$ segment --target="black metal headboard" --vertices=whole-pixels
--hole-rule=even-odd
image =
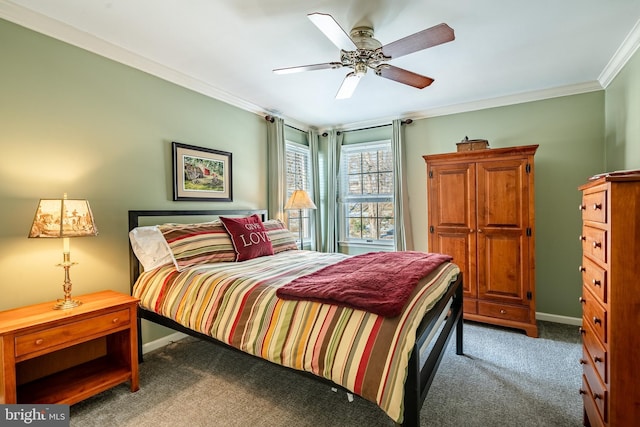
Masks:
[[[190,217],[194,216],[203,217],[209,217],[228,216],[233,217],[248,216],[254,214],[259,215],[263,221],[267,220],[268,210],[232,210],[128,210],[128,217],[129,231],[139,226],[141,218],[154,217]],[[140,265],[139,261],[133,252],[130,244],[129,247],[131,290],[140,273]]]

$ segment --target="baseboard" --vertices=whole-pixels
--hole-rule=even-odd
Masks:
[[[144,343],[142,348],[143,354],[157,349],[165,346],[173,342],[178,341],[188,336],[188,335],[181,332],[176,332],[169,335],[160,338],[145,344]]]
[[[582,323],[582,318],[577,318],[571,317],[552,314],[537,312],[536,317],[537,320],[546,321],[565,324],[580,326]]]

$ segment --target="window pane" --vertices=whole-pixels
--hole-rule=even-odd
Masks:
[[[348,194],[351,195],[357,195],[362,194],[362,192],[361,175],[349,175],[348,178]]]
[[[362,235],[362,221],[360,217],[356,217],[354,218],[350,218],[348,222],[348,237],[351,238],[360,239]]]
[[[362,194],[379,194],[378,187],[378,178],[377,174],[366,174],[362,175],[363,183],[363,187]]]
[[[383,173],[379,174],[379,178],[380,182],[379,191],[382,194],[393,194],[393,174],[390,172],[386,172],[388,173]]]

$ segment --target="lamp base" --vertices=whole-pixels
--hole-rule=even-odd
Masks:
[[[81,305],[82,303],[81,301],[70,299],[59,299],[57,303],[53,306],[54,309],[61,310],[73,308]]]

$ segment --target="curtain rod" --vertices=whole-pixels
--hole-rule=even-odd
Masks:
[[[393,124],[389,124],[379,125],[355,129],[346,130],[342,131],[338,131],[338,134],[356,131],[360,131],[390,126]],[[293,126],[285,123],[284,125],[288,127],[299,131],[304,133],[308,132]],[[274,117],[270,115],[266,115],[264,119],[272,123],[275,121]],[[401,120],[401,124],[410,124],[414,121],[411,119]],[[324,137],[328,136],[329,133],[325,132],[321,134]]]
[[[350,132],[367,130],[390,126],[393,125],[390,123],[388,124],[378,125],[356,129],[352,129],[340,131],[337,132],[339,136],[342,133],[346,133]],[[411,119],[408,119],[401,121],[401,124],[410,124],[414,121]],[[321,135],[324,137],[328,136],[328,132],[325,132]]]
[[[288,127],[303,133],[307,133],[307,131],[303,130],[289,124],[285,123],[284,122],[284,126]],[[265,120],[271,123],[273,123],[275,119],[274,118],[274,117],[270,115],[266,115],[268,116],[265,116]]]

